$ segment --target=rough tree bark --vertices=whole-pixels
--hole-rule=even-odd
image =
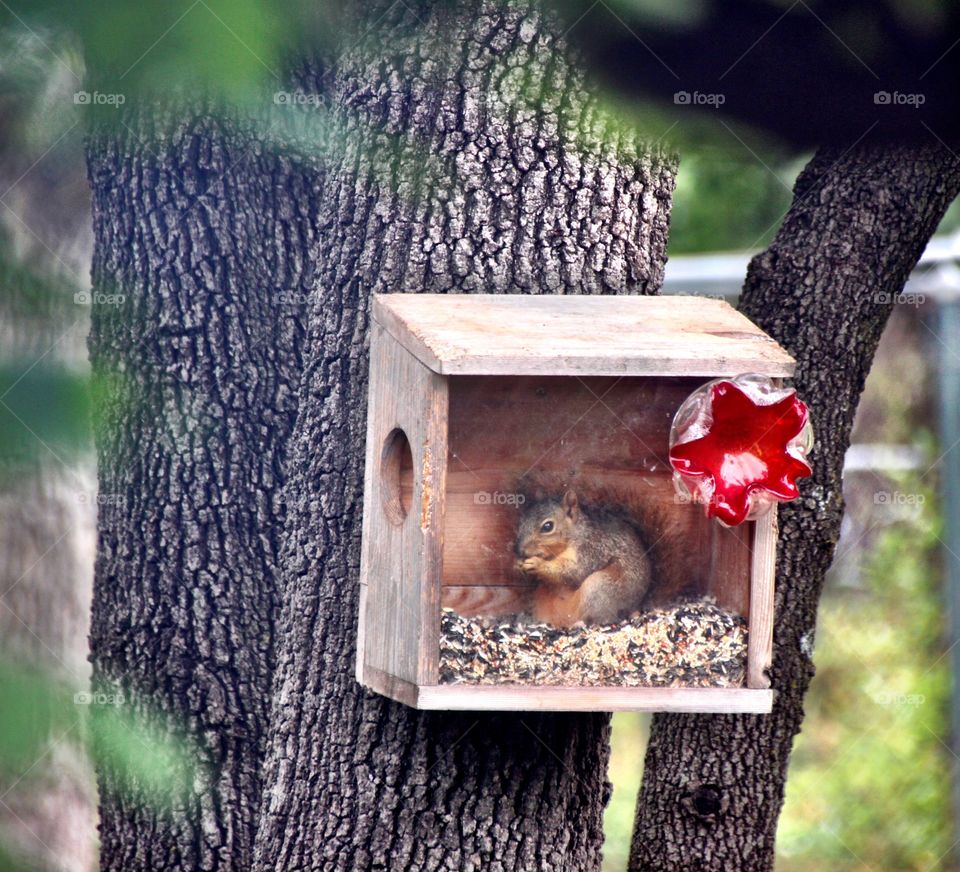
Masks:
[[[634,872],[706,870],[756,872],[773,869],[776,827],[783,800],[788,757],[803,716],[803,698],[814,671],[812,659],[817,606],[825,573],[831,562],[843,512],[842,465],[858,400],[892,304],[943,214],[960,189],[960,161],[939,143],[926,147],[860,146],[849,150],[823,149],[797,179],[793,204],[771,247],[751,261],[740,307],[798,359],[795,385],[809,406],[818,437],[813,476],[803,485],[804,498],[780,509],[781,540],[778,552],[774,659],[771,677],[777,700],[770,716],[716,716],[658,715],[653,719],[629,867]]]
[[[124,117],[124,124],[99,132],[89,145],[89,175],[94,197],[94,291],[126,296],[120,305],[94,301],[90,347],[95,373],[108,384],[97,414],[97,435],[101,500],[91,639],[95,686],[123,692],[139,723],[161,735],[179,736],[192,757],[191,771],[171,772],[167,805],[160,807],[109,764],[100,770],[103,870],[250,868],[273,664],[277,561],[284,510],[279,497],[286,441],[294,421],[304,338],[304,300],[311,285],[320,175],[313,160],[265,140],[261,125],[183,107]]]
[[[674,167],[669,159],[649,154],[627,134],[606,128],[555,28],[529,1],[471,0],[460,4],[383,2],[364,6],[359,33],[341,51],[334,88],[340,148],[331,163],[321,206],[320,267],[310,317],[300,414],[293,437],[286,494],[288,517],[282,556],[284,601],[262,816],[255,857],[257,869],[556,870],[586,872],[599,868],[602,812],[607,796],[608,716],[422,714],[361,690],[354,681],[369,295],[374,292],[653,293],[662,280]]]

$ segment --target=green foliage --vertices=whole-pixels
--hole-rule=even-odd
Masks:
[[[900,520],[885,529],[874,543],[865,572],[865,586],[836,586],[825,596],[820,612],[816,653],[817,674],[807,698],[805,728],[796,742],[789,778],[786,803],[778,832],[779,866],[784,872],[829,869],[841,872],[869,868],[889,870],[930,870],[947,868],[943,858],[952,843],[949,789],[950,754],[941,737],[949,736],[948,715],[949,687],[948,661],[943,656],[943,616],[937,562],[939,523],[933,494],[914,482],[910,492],[923,497],[922,503],[905,506]]]
[[[629,856],[638,792],[641,780],[649,726],[650,716],[643,713],[624,712],[614,714],[609,775],[614,787],[610,801],[605,811],[603,823],[605,838],[603,854],[603,872],[622,872],[626,867]]]
[[[76,725],[72,704],[64,688],[58,688],[51,677],[22,665],[18,668],[8,664],[0,664],[0,698],[4,703],[0,708],[0,776],[16,778],[22,770],[28,768],[41,756],[48,736],[52,734],[61,734]]]
[[[678,175],[671,220],[670,252],[674,254],[759,249],[769,244],[790,204],[792,183],[801,165],[770,154],[762,155],[763,163],[755,159],[745,150],[730,152],[713,150],[684,152]]]
[[[17,15],[7,6],[0,9],[0,27],[21,25],[32,30],[63,31],[77,35],[83,47],[90,85],[107,93],[121,93],[129,99],[142,92],[165,93],[176,91],[199,97],[207,88],[239,102],[265,84],[276,86],[284,59],[291,46],[303,44],[309,35],[322,43],[325,4],[274,0],[174,0],[168,3],[131,3],[120,0],[100,0],[94,3],[69,3],[62,0],[35,0],[26,19]],[[52,52],[56,63],[66,62]]]
[[[179,727],[166,719],[143,714],[128,704],[97,704],[95,697],[90,719],[91,752],[94,762],[100,770],[112,772],[119,790],[161,809],[168,808],[179,790],[190,783],[194,759],[185,738],[178,736]]]
[[[960,229],[960,200],[955,200],[948,209],[942,220],[937,233],[952,233]]]
[[[165,718],[157,718],[145,712],[143,705],[134,707],[121,690],[106,689],[98,693],[69,687],[54,675],[36,670],[20,662],[2,662],[0,668],[0,785],[29,784],[37,763],[46,756],[51,745],[63,742],[84,743],[98,769],[114,773],[121,791],[129,791],[137,800],[161,809],[168,807],[176,791],[189,783],[193,765],[193,756],[184,742],[174,737],[177,731]],[[5,855],[0,845],[0,872],[8,870],[27,871],[11,856]]]
[[[35,361],[21,360],[15,364],[0,366],[0,485],[3,484],[3,469],[9,471],[38,460],[54,460],[65,463],[76,459],[78,451],[89,445],[89,394],[87,378],[70,370],[42,364],[34,365]]]

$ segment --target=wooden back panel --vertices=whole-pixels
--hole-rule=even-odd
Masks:
[[[624,507],[643,529],[653,551],[661,602],[668,602],[679,593],[713,596],[723,606],[749,616],[752,525],[729,530],[705,518],[702,507],[677,502],[667,457],[669,428],[677,407],[705,378],[482,376],[450,376],[449,437],[442,566],[442,603],[468,614],[510,614],[529,605],[530,584],[514,571],[514,543],[522,487],[537,486],[558,492],[572,485],[584,503],[601,502]]]

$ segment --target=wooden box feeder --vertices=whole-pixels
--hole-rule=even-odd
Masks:
[[[751,372],[778,380],[793,375],[795,362],[773,339],[723,301],[698,297],[378,294],[373,301],[357,667],[357,681],[376,692],[419,709],[768,712],[773,700],[766,673],[772,652],[776,510],[732,529],[706,518],[702,506],[686,503],[675,494],[667,456],[670,425],[677,409],[691,392],[709,380]],[[745,675],[737,686],[645,686],[441,681],[441,608],[489,618],[523,612],[532,598],[532,582],[517,574],[513,549],[518,520],[517,482],[529,478],[575,487],[579,493],[611,493],[653,519],[663,563],[686,577],[688,590],[746,619]]]

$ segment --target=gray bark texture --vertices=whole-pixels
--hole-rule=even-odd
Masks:
[[[249,869],[258,809],[273,663],[279,549],[284,510],[280,497],[286,441],[294,424],[305,334],[304,302],[312,282],[320,175],[313,159],[267,140],[262,126],[199,108],[180,108],[124,117],[124,124],[97,133],[88,144],[88,170],[94,197],[94,292],[125,296],[119,304],[94,300],[90,352],[101,387],[96,428],[101,498],[91,637],[95,687],[124,694],[136,728],[158,737],[174,737],[190,756],[190,767],[170,767],[163,804],[127,779],[105,746],[100,770],[102,869],[107,870]]]
[[[654,293],[662,282],[674,164],[603,120],[555,28],[530,2],[471,0],[463,3],[366,4],[357,34],[345,43],[334,73],[335,139],[320,210],[319,268],[309,322],[299,417],[291,442],[277,669],[255,868],[294,870],[449,870],[590,872],[600,867],[602,810],[607,799],[608,716],[420,713],[362,690],[354,680],[370,294],[375,292]]]
[[[771,716],[656,715],[653,721],[640,793],[630,863],[631,872],[730,872],[766,872],[774,867],[774,842],[792,743],[802,724],[804,694],[814,674],[812,657],[817,607],[825,574],[832,560],[843,510],[842,467],[857,404],[886,320],[911,271],[947,207],[960,190],[960,161],[941,144],[924,147],[859,146],[847,150],[821,149],[798,178],[791,207],[771,247],[751,261],[739,307],[794,355],[798,363],[794,385],[809,407],[817,438],[812,477],[802,484],[803,498],[780,509],[772,687],[777,691]]]

